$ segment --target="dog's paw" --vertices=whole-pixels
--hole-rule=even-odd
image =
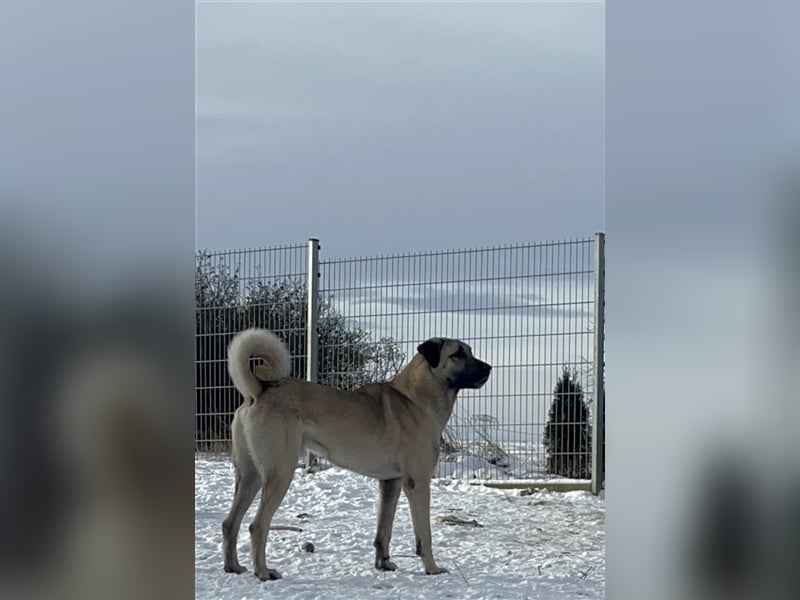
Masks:
[[[224,565],[224,571],[229,573],[233,573],[240,574],[246,572],[247,570],[246,568],[238,564],[233,565]]]
[[[255,575],[259,580],[264,581],[281,579],[282,575],[278,571],[274,569],[267,568],[263,570],[256,570]]]
[[[445,574],[450,572],[445,568],[439,567],[434,565],[432,568],[426,568],[425,572],[428,575]]]
[[[397,570],[396,565],[387,558],[377,560],[375,565],[378,570],[393,571]]]

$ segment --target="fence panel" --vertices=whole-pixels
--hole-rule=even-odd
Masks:
[[[321,261],[321,306],[328,315],[344,315],[349,336],[341,339],[331,336],[320,344],[320,352],[325,358],[318,374],[321,382],[351,388],[367,381],[389,378],[413,356],[419,343],[432,336],[455,337],[468,341],[476,354],[494,365],[493,374],[483,390],[462,390],[444,438],[438,475],[464,478],[541,480],[558,478],[589,479],[591,466],[591,405],[594,387],[593,376],[594,238],[559,242]],[[562,386],[551,424],[546,426],[558,382]],[[550,442],[551,453],[545,452],[544,441]]]
[[[195,441],[197,451],[224,451],[230,447],[230,420],[241,399],[230,380],[227,370],[227,345],[237,332],[251,326],[265,327],[274,331],[286,341],[293,355],[292,374],[299,377],[305,377],[305,360],[306,244],[268,248],[219,252],[199,252],[196,258],[196,418]]]

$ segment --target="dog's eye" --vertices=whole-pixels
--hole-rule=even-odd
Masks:
[[[451,358],[464,358],[466,357],[466,353],[463,348],[464,347],[459,347],[459,348],[455,353],[451,355]]]

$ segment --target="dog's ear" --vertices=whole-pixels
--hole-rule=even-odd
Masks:
[[[442,348],[445,342],[445,340],[441,338],[432,338],[419,345],[417,349],[423,356],[432,368],[437,367],[440,361],[440,356]]]

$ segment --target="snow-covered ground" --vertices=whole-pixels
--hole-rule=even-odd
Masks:
[[[318,598],[379,599],[437,598],[556,599],[604,598],[605,500],[585,492],[556,493],[543,491],[521,497],[518,490],[496,490],[454,479],[436,479],[432,486],[432,521],[434,554],[439,565],[449,569],[449,575],[425,576],[420,560],[414,554],[414,538],[406,498],[400,498],[390,553],[399,570],[381,573],[373,568],[373,546],[377,482],[335,467],[310,475],[297,471],[294,481],[272,524],[299,526],[304,532],[271,531],[267,551],[268,565],[284,574],[281,580],[260,583],[252,574],[247,526],[255,513],[257,498],[244,521],[239,540],[239,557],[249,572],[239,575],[225,573],[222,568],[220,525],[228,510],[233,490],[233,471],[229,459],[196,458],[196,595],[197,599]],[[435,519],[438,515],[453,515],[480,523],[483,527],[439,524]],[[301,549],[303,542],[313,542],[315,553],[308,553]]]

